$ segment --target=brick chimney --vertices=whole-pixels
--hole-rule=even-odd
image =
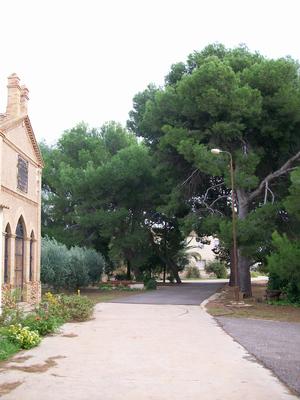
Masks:
[[[16,118],[20,116],[21,110],[21,88],[19,84],[20,78],[14,73],[8,77],[8,86],[7,84],[8,92],[7,106],[6,113],[6,117],[10,119],[11,118]]]
[[[24,85],[22,86],[21,87],[21,93],[20,106],[20,110],[22,115],[26,115],[28,114],[27,105],[29,98],[28,96],[29,92],[28,88]]]

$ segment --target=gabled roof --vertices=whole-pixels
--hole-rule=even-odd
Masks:
[[[34,150],[34,152],[38,160],[39,166],[43,168],[44,164],[42,156],[37,142],[35,137],[31,123],[29,118],[28,115],[24,115],[24,116],[17,118],[6,120],[5,120],[1,123],[0,121],[0,129],[5,135],[5,131],[7,131],[17,126],[21,123],[24,122],[25,128],[26,126],[27,133],[31,143]]]

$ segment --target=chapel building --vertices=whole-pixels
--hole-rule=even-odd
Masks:
[[[39,302],[41,294],[40,275],[41,218],[41,180],[43,161],[27,112],[28,90],[25,86],[20,86],[20,80],[16,74],[8,76],[8,95],[6,112],[0,115],[0,228],[2,232],[0,236],[0,305],[8,291],[14,291],[19,301],[34,303]]]

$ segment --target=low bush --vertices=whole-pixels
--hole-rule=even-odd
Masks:
[[[20,346],[20,348],[25,349],[29,349],[36,346],[40,343],[41,339],[38,332],[36,331],[31,331],[28,327],[24,326],[23,328],[21,324],[17,324],[15,325],[11,325],[8,330],[7,335],[8,339],[13,343]]]
[[[120,273],[122,272],[118,273],[117,273],[114,275],[116,280],[120,281],[124,281],[128,280],[128,277],[126,272],[124,273]]]
[[[18,307],[17,302],[18,299],[20,295],[19,290],[16,289],[11,291],[9,290],[3,292],[2,303],[2,313],[0,316],[0,325],[4,326],[6,325],[10,325],[18,323],[22,320],[24,314],[22,310]]]
[[[33,331],[38,331],[39,335],[44,336],[51,333],[55,333],[60,326],[64,323],[64,319],[60,317],[53,315],[48,311],[40,309],[34,314],[30,314],[23,320],[22,324],[28,328]]]
[[[8,358],[20,350],[20,345],[17,343],[13,343],[7,336],[0,333],[0,361],[6,360]]]
[[[88,297],[84,296],[79,296],[75,295],[69,296],[62,295],[59,300],[62,308],[65,309],[65,313],[68,317],[68,320],[73,321],[83,321],[87,320],[92,316],[94,304]]]
[[[73,296],[61,295],[54,295],[49,292],[43,296],[42,301],[37,309],[33,312],[24,317],[24,314],[20,312],[13,301],[6,304],[3,308],[3,315],[7,316],[0,322],[0,360],[5,360],[15,353],[20,349],[29,349],[38,345],[42,339],[39,337],[56,332],[59,327],[66,321],[85,321],[91,317],[93,310],[93,304],[91,300],[84,296],[72,295]],[[11,324],[12,319],[15,323]]]
[[[148,290],[156,290],[157,288],[157,283],[155,279],[151,278],[145,282],[145,289]]]
[[[205,271],[208,273],[214,273],[218,279],[223,279],[227,278],[227,271],[226,267],[223,262],[217,261],[212,261],[205,266]]]
[[[188,279],[199,279],[201,277],[199,269],[195,266],[188,266],[185,270],[185,278]]]

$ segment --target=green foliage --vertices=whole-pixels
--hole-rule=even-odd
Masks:
[[[86,249],[84,250],[85,256],[85,262],[87,267],[89,278],[89,282],[93,284],[97,283],[101,280],[101,276],[105,269],[106,264],[105,261],[104,257],[93,249]]]
[[[25,349],[29,349],[36,346],[40,343],[41,339],[37,331],[31,331],[28,327],[24,326],[23,328],[21,324],[17,324],[15,325],[11,325],[8,330],[7,334],[9,339],[14,343],[20,346],[20,348]]]
[[[50,239],[46,236],[42,241],[41,274],[41,278],[42,282],[51,286],[56,290],[66,289],[75,289],[86,286],[90,283],[95,283],[100,280],[105,264],[103,256],[92,249],[81,248],[77,246],[73,246],[69,251],[66,246],[58,242],[54,239]]]
[[[7,319],[1,322],[0,331],[0,360],[5,360],[15,353],[20,349],[29,349],[38,345],[41,340],[40,335],[44,336],[48,334],[56,332],[63,323],[69,321],[84,321],[90,319],[93,311],[93,302],[86,297],[76,296],[54,295],[49,292],[43,296],[42,301],[37,309],[33,312],[25,316],[22,312],[16,316],[14,313],[14,319]],[[14,321],[13,325],[10,321]]]
[[[293,171],[290,195],[284,204],[290,214],[287,216],[282,203],[287,193],[287,174],[276,175],[268,182],[269,186],[259,184],[267,177],[282,166],[299,151],[300,145],[299,127],[300,90],[299,63],[289,58],[270,60],[256,53],[251,53],[244,45],[234,49],[227,49],[222,45],[214,44],[190,55],[186,62],[173,65],[163,87],[146,90],[135,97],[128,125],[138,136],[142,136],[165,172],[166,182],[172,182],[170,193],[166,198],[167,204],[162,207],[179,219],[187,236],[189,227],[197,232],[200,237],[212,235],[219,237],[223,254],[229,255],[232,250],[231,204],[232,200],[228,151],[232,156],[237,200],[238,222],[238,240],[240,267],[249,269],[250,264],[264,260],[271,250],[271,234],[276,229],[284,230],[291,229],[291,219],[296,217],[299,206],[298,179],[299,172]],[[241,286],[249,294],[250,274],[244,273],[249,280],[243,281]],[[189,208],[179,216],[176,212],[183,202]],[[211,148],[219,148],[224,151],[217,156],[210,153]]]
[[[73,321],[84,321],[89,319],[92,315],[94,306],[92,301],[88,297],[84,296],[79,296],[75,295],[69,296],[62,295],[59,300],[59,303],[62,308],[66,310],[68,316],[68,320]]]
[[[0,329],[0,361],[6,360],[7,359],[20,350],[20,344],[12,342]]]
[[[268,300],[267,303],[271,305],[280,306],[289,306],[300,307],[300,302],[291,302],[290,300],[286,299],[280,299],[278,300]]]
[[[300,244],[299,240],[290,240],[285,234],[281,235],[276,232],[273,235],[273,243],[275,250],[268,258],[268,267],[270,274],[269,289],[281,289],[286,295],[288,299],[293,302],[300,302]]]
[[[19,289],[14,289],[16,290],[11,290],[3,291],[2,296],[2,312],[0,316],[0,326],[3,325],[3,326],[12,325],[18,323],[24,317],[24,313],[22,309],[18,305],[18,300],[20,297],[20,293]]]
[[[157,283],[155,279],[152,278],[148,279],[145,283],[145,289],[148,290],[156,290],[157,288]]]
[[[74,245],[69,251],[69,265],[68,270],[67,281],[68,289],[74,290],[88,285],[89,281],[88,267],[86,261],[85,255],[85,251],[78,247]]]
[[[226,266],[222,262],[218,261],[212,261],[205,266],[205,271],[208,273],[214,273],[218,279],[223,279],[227,278],[228,273],[227,272]]]
[[[188,279],[199,279],[201,277],[199,269],[195,266],[187,266],[185,270],[185,278]]]
[[[69,252],[66,246],[58,242],[54,239],[50,239],[47,237],[42,238],[41,249],[41,282],[52,286],[56,290],[64,288],[67,284],[68,271],[69,261]]]
[[[299,222],[300,220],[300,200],[299,202],[300,194],[300,167],[296,168],[291,174],[291,185],[289,189],[290,194],[289,195],[286,199],[284,203],[286,208],[288,211],[290,213],[296,217]]]
[[[35,331],[39,333],[39,335],[44,336],[48,334],[56,332],[59,327],[61,326],[64,321],[64,319],[51,314],[50,310],[46,310],[39,308],[36,313],[28,315],[22,322],[22,326],[27,326],[31,331]]]

